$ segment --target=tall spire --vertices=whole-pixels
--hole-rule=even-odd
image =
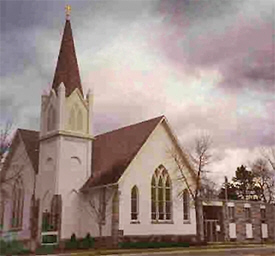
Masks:
[[[53,81],[52,88],[57,91],[58,86],[63,82],[65,86],[66,96],[68,96],[77,88],[79,89],[82,95],[83,94],[77,61],[75,50],[74,43],[71,26],[69,16],[70,7],[66,7],[66,21],[64,29],[63,36],[59,53],[57,64]]]

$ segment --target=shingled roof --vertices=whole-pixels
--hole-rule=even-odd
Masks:
[[[128,126],[106,133],[96,136],[93,143],[92,156],[92,175],[82,188],[83,191],[91,187],[115,183],[117,182],[129,164],[133,159],[157,125],[165,116],[161,116],[156,118],[132,125]]]
[[[83,191],[91,187],[116,183],[119,179],[127,167],[136,155],[142,146],[158,124],[165,116],[159,116],[159,117],[128,126],[109,132],[102,134],[96,136],[93,142],[92,155],[92,162],[93,174],[81,189]],[[31,130],[19,129],[18,130],[13,142],[11,151],[14,152],[16,147],[19,143],[19,138],[21,137],[32,165],[36,173],[38,172],[39,154],[39,132]],[[12,153],[9,158],[12,160]]]
[[[77,60],[75,50],[73,37],[70,20],[67,19],[65,25],[59,54],[57,64],[53,81],[52,88],[56,90],[62,82],[64,83],[66,96],[68,96],[77,88],[79,89],[82,95],[83,95]]]
[[[20,134],[26,149],[28,155],[34,169],[36,173],[38,173],[39,155],[39,132],[37,131],[21,129],[18,129],[19,134]]]

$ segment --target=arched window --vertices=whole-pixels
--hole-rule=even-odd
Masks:
[[[171,181],[168,173],[166,169],[161,165],[155,171],[152,178],[151,185],[151,216],[152,220],[171,220],[172,218],[171,213],[172,215],[171,208],[172,210],[171,189]]]
[[[48,159],[47,157],[45,171],[50,172],[48,173],[52,173],[54,170],[54,163],[53,159],[49,157]]]
[[[189,220],[190,218],[190,197],[189,193],[187,189],[186,188],[183,192],[183,219],[185,220]]]
[[[77,104],[74,104],[70,112],[69,121],[69,125],[71,130],[76,131],[82,131],[83,127],[83,115],[81,111],[81,110]]]
[[[75,109],[74,107],[73,107],[70,112],[69,121],[69,125],[71,130],[75,130],[75,125],[76,119],[75,114],[76,116]]]
[[[53,107],[52,104],[49,108],[47,118],[47,131],[50,131],[55,129],[55,125],[56,121],[55,112]]]
[[[138,199],[139,195],[138,194],[138,190],[137,186],[134,186],[131,191],[131,220],[138,220]]]
[[[79,158],[74,156],[75,157],[71,157],[70,162],[70,167],[71,171],[80,171],[81,169],[81,162]]]
[[[21,228],[22,226],[23,214],[24,196],[24,192],[23,183],[21,177],[19,177],[15,182],[13,189],[12,200],[12,212],[11,227],[14,228]]]
[[[83,119],[81,110],[79,109],[77,112],[77,130],[81,131],[83,127]]]

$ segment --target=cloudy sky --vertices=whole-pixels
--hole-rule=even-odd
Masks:
[[[1,125],[12,118],[14,125],[22,128],[39,129],[40,95],[51,87],[65,20],[64,6],[69,3],[72,7],[71,21],[82,82],[85,92],[90,87],[94,93],[94,129],[97,134],[164,114],[182,143],[186,148],[190,148],[195,136],[203,132],[211,135],[213,140],[213,148],[217,154],[217,159],[211,168],[211,175],[217,180],[221,181],[225,173],[231,178],[238,165],[247,163],[255,158],[260,147],[275,145],[275,139],[274,34],[274,25],[275,1],[269,0],[222,1],[218,0],[175,0],[87,1],[10,1],[0,0],[1,18],[1,69],[0,101]]]

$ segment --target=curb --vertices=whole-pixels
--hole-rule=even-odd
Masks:
[[[126,255],[135,254],[141,254],[145,252],[153,255],[157,253],[164,253],[169,254],[176,253],[187,254],[187,253],[191,254],[201,252],[215,252],[221,250],[219,249],[224,249],[227,251],[230,249],[251,249],[255,248],[255,249],[259,248],[273,249],[275,245],[269,244],[242,244],[238,245],[225,245],[211,246],[207,246],[188,248],[184,247],[172,248],[163,248],[155,249],[157,248],[151,249],[152,248],[144,249],[131,249],[103,250],[105,249],[99,250],[91,250],[80,252],[82,251],[76,252],[78,251],[58,254],[52,254],[52,255],[66,256],[70,255],[71,256],[87,256],[108,255],[123,255],[128,254]],[[47,256],[45,255],[40,255],[43,256]]]

